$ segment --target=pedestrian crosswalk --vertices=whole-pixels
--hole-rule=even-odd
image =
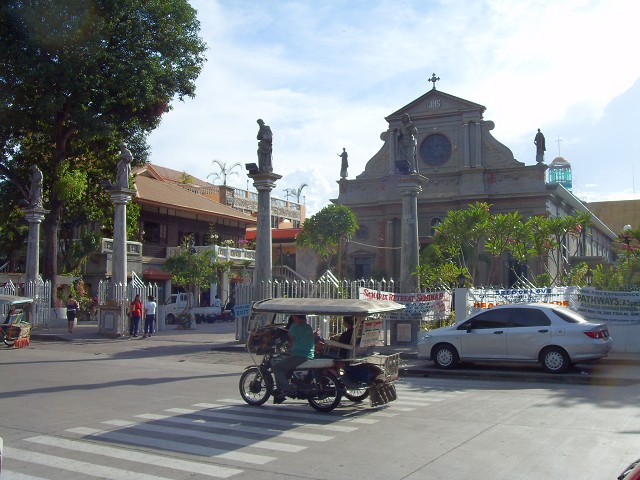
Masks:
[[[249,406],[238,398],[222,398],[186,406],[175,406],[159,412],[147,412],[71,428],[58,435],[38,435],[25,438],[10,446],[5,439],[3,479],[24,480],[93,478],[151,480],[182,478],[187,474],[201,478],[230,478],[250,469],[256,469],[310,448],[317,449],[334,439],[351,434],[366,426],[392,421],[393,417],[441,402],[460,392],[452,391],[432,391],[398,382],[398,400],[382,407],[370,408],[366,402],[354,404],[345,399],[341,407],[326,415],[315,413],[306,403],[296,402],[280,405]]]

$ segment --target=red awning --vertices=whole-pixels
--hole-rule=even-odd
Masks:
[[[300,231],[300,228],[288,228],[284,229],[272,229],[271,231],[273,240],[289,240],[293,242]],[[256,230],[247,230],[245,234],[245,238],[250,241],[256,241]]]
[[[151,281],[170,280],[172,279],[172,274],[155,268],[148,268],[142,272],[143,279]]]

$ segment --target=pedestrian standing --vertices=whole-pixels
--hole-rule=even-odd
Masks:
[[[151,337],[154,330],[154,325],[156,314],[157,305],[152,295],[149,295],[144,305],[145,316],[144,331],[143,337]]]
[[[68,325],[68,330],[71,334],[75,325],[77,312],[79,308],[79,304],[73,296],[73,294],[69,294],[66,304]]]
[[[139,326],[142,313],[143,306],[140,300],[140,295],[136,293],[134,300],[130,304],[129,309],[130,323],[130,327],[129,334],[133,337],[137,337],[138,335]]]

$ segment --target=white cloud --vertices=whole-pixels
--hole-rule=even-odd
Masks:
[[[547,135],[547,156],[553,158],[557,152],[556,137],[561,137],[560,150],[574,164],[574,186],[581,177],[617,194],[621,188],[601,181],[608,173],[600,155],[595,154],[593,131],[586,132],[600,121],[621,121],[619,112],[614,120],[603,118],[612,100],[628,91],[640,76],[640,63],[633,61],[635,46],[640,43],[634,0],[473,0],[409,1],[399,2],[337,1],[244,2],[192,0],[202,24],[202,36],[209,45],[208,60],[197,83],[197,98],[176,104],[151,137],[151,161],[204,178],[213,171],[211,159],[244,163],[256,162],[256,118],[263,118],[274,132],[274,169],[283,176],[273,194],[281,196],[282,189],[308,184],[304,191],[309,213],[314,213],[336,196],[342,146],[349,152],[349,177],[356,177],[381,146],[379,135],[387,126],[383,117],[415,99],[431,87],[427,80],[434,71],[441,79],[436,88],[486,106],[485,119],[495,121],[494,137],[511,148],[518,160],[534,163],[533,136],[538,127]],[[636,146],[612,144],[606,154],[616,158],[634,158]],[[238,186],[246,187],[245,177],[229,179]]]

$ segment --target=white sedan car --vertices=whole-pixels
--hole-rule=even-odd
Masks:
[[[418,358],[432,359],[437,367],[445,369],[455,368],[461,361],[483,361],[540,363],[548,373],[564,373],[573,363],[599,359],[607,355],[613,345],[606,324],[591,323],[578,314],[566,308],[547,304],[510,304],[495,307],[477,313],[458,323],[427,332],[418,342]]]

